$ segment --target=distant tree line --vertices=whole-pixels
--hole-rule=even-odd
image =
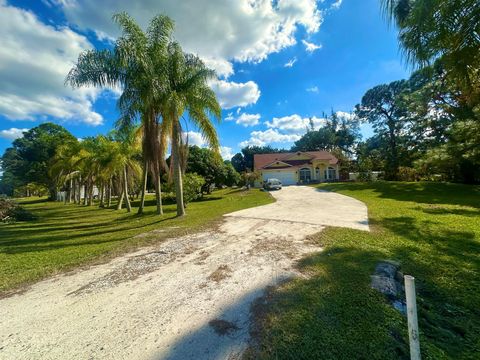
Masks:
[[[399,41],[407,62],[416,68],[410,78],[376,86],[366,92],[355,109],[353,118],[339,118],[333,112],[327,119],[326,125],[316,130],[312,127],[292,146],[291,151],[330,150],[340,158],[343,169],[367,174],[372,171],[382,171],[386,180],[404,180],[433,179],[471,183],[480,183],[480,2],[473,0],[382,0],[383,9],[386,15],[398,29]],[[253,153],[285,151],[266,147],[247,147],[233,157],[232,164],[238,171],[252,167]],[[361,142],[358,128],[363,122],[373,126],[374,136]]]

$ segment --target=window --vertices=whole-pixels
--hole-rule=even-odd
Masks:
[[[335,180],[336,178],[336,170],[334,168],[330,167],[329,166],[327,170],[326,168],[324,172],[325,178],[325,180]]]
[[[300,182],[305,183],[307,183],[311,181],[311,172],[309,168],[302,168],[304,169],[300,169],[299,174],[299,178]]]

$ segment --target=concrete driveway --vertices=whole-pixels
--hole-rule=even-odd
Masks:
[[[345,227],[368,231],[369,230],[367,208],[364,203],[352,198],[337,193],[322,191],[312,187],[306,186],[287,186],[278,191],[272,191],[271,194],[276,198],[277,202],[264,206],[242,210],[226,215],[234,217],[251,218],[270,220],[285,221],[315,225]]]
[[[253,302],[263,294],[266,287],[297,275],[294,266],[295,261],[306,254],[322,250],[311,243],[304,241],[306,236],[319,232],[327,225],[344,226],[362,230],[368,230],[366,207],[358,201],[341,195],[318,191],[309,187],[287,187],[271,194],[277,199],[277,203],[228,214],[220,226],[209,231],[172,239],[155,246],[121,256],[107,263],[66,275],[60,275],[38,283],[22,294],[0,299],[0,359],[177,359],[237,359],[249,341],[250,309]]]

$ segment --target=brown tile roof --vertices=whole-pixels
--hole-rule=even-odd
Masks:
[[[337,164],[338,160],[334,155],[326,151],[311,151],[307,152],[300,152],[303,154],[307,154],[313,157],[311,160],[285,160],[289,157],[296,154],[295,152],[285,153],[254,154],[254,166],[255,170],[259,170],[272,163],[276,161],[282,161],[291,165],[296,166],[306,164],[310,164],[312,160],[328,160],[329,164],[333,165]]]

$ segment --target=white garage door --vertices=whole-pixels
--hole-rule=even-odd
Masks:
[[[267,181],[269,179],[273,178],[277,179],[281,181],[283,185],[292,185],[296,184],[295,172],[291,171],[271,171],[267,172],[263,172],[263,181]]]

